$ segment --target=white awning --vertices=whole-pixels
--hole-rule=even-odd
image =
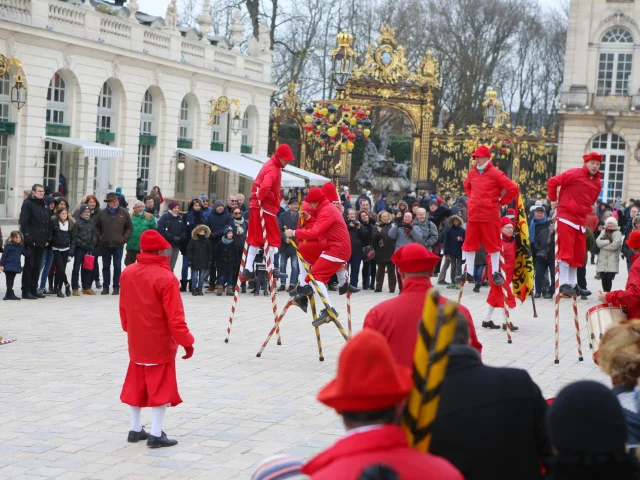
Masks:
[[[84,139],[78,138],[48,136],[44,136],[42,140],[58,143],[63,145],[63,151],[81,152],[84,157],[115,158],[121,158],[123,155],[123,149],[108,146]]]
[[[285,172],[301,177],[308,181],[311,186],[320,186],[326,183],[331,181],[331,179],[308,171],[299,168],[292,165],[288,165],[284,168],[284,172]],[[269,160],[269,157],[259,155],[249,154],[242,154],[246,157],[264,163]]]
[[[254,181],[263,165],[264,164],[241,155],[229,152],[224,152],[205,150],[183,149],[176,149],[179,153],[207,164],[216,166],[222,170],[236,172],[241,175],[248,177]],[[282,171],[282,187],[290,188],[291,187],[303,187],[305,183],[303,178]]]

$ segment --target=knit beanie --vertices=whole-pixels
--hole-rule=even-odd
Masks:
[[[553,446],[562,454],[572,453],[591,454],[605,454],[624,455],[627,438],[627,428],[623,411],[617,398],[610,389],[599,383],[592,381],[580,381],[569,385],[560,392],[548,410],[547,417],[547,429]]]
[[[215,200],[214,205],[213,204],[214,211],[217,207],[221,206],[224,206],[224,202],[221,200]]]
[[[86,204],[82,204],[79,208],[79,214],[82,215],[85,211],[89,209],[89,206]]]
[[[300,480],[309,478],[305,475],[301,474],[301,470],[303,465],[301,460],[294,456],[281,454],[269,457],[262,461],[258,466],[251,480]]]

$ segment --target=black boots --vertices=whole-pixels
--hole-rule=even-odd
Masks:
[[[152,448],[170,447],[178,444],[177,440],[168,439],[165,432],[162,432],[161,436],[158,437],[148,434],[147,447]]]
[[[187,291],[188,281],[185,281],[181,280],[180,283],[180,292],[185,292]]]
[[[328,313],[327,309],[323,309],[317,319],[312,322],[313,327],[318,327],[333,320],[332,316]],[[338,314],[334,308],[330,307],[331,312],[336,319],[338,318]]]
[[[12,289],[7,289],[7,291],[5,297],[4,296],[3,300],[22,300],[18,297],[17,297]]]
[[[491,321],[484,321],[482,322],[482,326],[483,328],[494,329],[500,329],[500,326],[496,325],[493,321],[489,320]]]

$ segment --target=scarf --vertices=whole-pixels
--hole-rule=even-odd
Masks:
[[[229,245],[229,244],[233,243],[234,240],[232,239],[228,239],[225,235],[223,238],[222,236],[222,241],[225,245]]]
[[[242,216],[239,220],[234,218],[234,222],[236,229],[236,233],[239,235],[243,235],[245,231],[245,220]]]
[[[110,214],[115,215],[117,212],[119,208],[114,209],[109,206],[106,206],[107,210]]]
[[[534,217],[531,221],[529,225],[529,235],[532,242],[535,242],[535,229],[536,225],[540,225],[546,222],[547,218],[546,213],[543,218],[539,220]]]
[[[477,165],[476,166],[476,167],[481,174],[482,174],[491,161],[490,161],[486,163],[481,167]]]

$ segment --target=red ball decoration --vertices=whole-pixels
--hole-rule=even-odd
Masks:
[[[364,111],[361,109],[357,111],[356,114],[357,119],[359,120],[363,119],[366,115],[365,111]]]
[[[313,126],[312,124],[308,123],[304,126],[305,131],[310,132],[312,131],[314,127]]]
[[[356,135],[353,133],[351,132],[347,134],[347,136],[348,140],[352,142],[356,139]]]

